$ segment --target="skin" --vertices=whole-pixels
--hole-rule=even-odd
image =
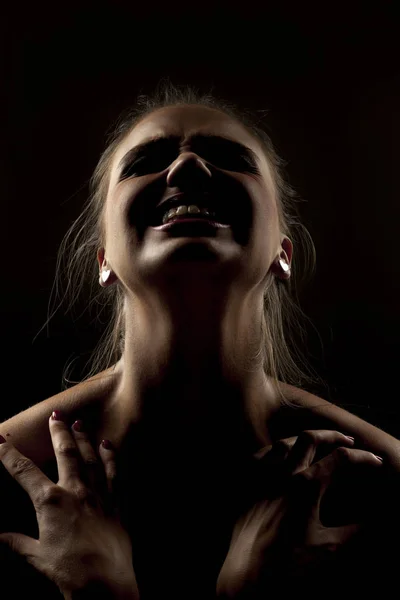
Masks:
[[[114,486],[116,469],[115,452],[109,442],[100,445],[97,457],[78,421],[69,429],[56,412],[49,420],[49,430],[57,462],[58,482],[53,482],[28,458],[23,456],[13,445],[0,436],[0,460],[9,473],[29,495],[36,513],[39,534],[37,539],[18,533],[0,534],[0,544],[6,544],[55,584],[66,600],[88,600],[93,598],[108,600],[139,600],[139,593],[132,564],[132,554],[129,536],[121,525]]]
[[[0,544],[6,544],[55,584],[67,600],[97,598],[125,600],[137,600],[140,596],[132,561],[131,539],[121,523],[119,506],[121,498],[116,488],[116,453],[109,441],[100,445],[97,457],[81,421],[75,422],[70,431],[57,412],[49,420],[49,428],[57,463],[58,484],[51,480],[28,458],[23,456],[13,445],[0,436],[0,461],[29,496],[35,509],[39,532],[38,539],[18,533],[0,534]],[[325,527],[320,519],[320,507],[324,492],[334,476],[348,474],[353,481],[362,471],[370,478],[383,469],[383,461],[370,452],[352,449],[355,440],[332,430],[302,433],[297,439],[282,440],[258,457],[258,469],[264,473],[263,481],[250,504],[250,511],[241,515],[234,528],[228,553],[218,577],[215,591],[218,598],[249,598],[248,594],[256,583],[260,596],[263,579],[270,590],[271,579],[279,572],[286,577],[306,571],[311,577],[329,562],[336,568],[336,550],[362,530],[357,524]],[[215,597],[213,581],[209,595]],[[201,564],[204,571],[204,555]]]
[[[113,269],[107,285],[121,285],[125,294],[126,340],[122,358],[114,368],[32,407],[0,425],[0,433],[42,469],[55,461],[48,429],[48,417],[52,410],[62,410],[69,423],[82,418],[94,448],[105,438],[112,439],[118,454],[125,457],[120,470],[129,476],[125,495],[131,500],[127,486],[134,485],[134,497],[128,513],[139,518],[128,523],[129,534],[144,563],[138,565],[139,577],[149,564],[148,581],[154,583],[154,572],[167,563],[169,582],[179,583],[185,572],[189,581],[197,581],[198,568],[212,590],[225,555],[231,530],[221,531],[220,517],[213,523],[213,507],[220,495],[232,504],[243,487],[237,464],[239,458],[267,447],[274,440],[296,436],[305,430],[334,430],[356,437],[355,446],[381,455],[385,464],[400,471],[400,443],[386,433],[322,399],[292,386],[280,384],[286,397],[303,408],[291,417],[280,411],[280,402],[262,368],[249,363],[259,341],[263,289],[272,277],[286,277],[276,259],[283,258],[290,264],[293,249],[290,240],[279,231],[276,199],[268,163],[256,141],[240,124],[213,109],[183,106],[159,110],[142,120],[119,146],[112,163],[104,215],[105,247],[98,250],[99,268]],[[144,233],[128,217],[130,206],[149,199],[157,201],[200,184],[206,189],[225,194],[249,209],[251,217],[246,233],[221,229],[215,237],[191,238],[169,238],[168,234],[147,229]],[[193,151],[186,137],[200,132],[226,136],[249,146],[258,156],[259,175],[237,167],[227,170]],[[157,134],[180,136],[180,152],[160,169],[118,181],[118,163],[129,149]],[[143,546],[147,539],[166,550],[158,564],[151,562]],[[178,553],[172,552],[173,539],[184,540]],[[202,260],[191,258],[192,247],[202,250]],[[135,440],[134,451],[123,444],[128,440]],[[6,518],[1,531],[9,531]],[[190,537],[185,535],[190,521]],[[224,503],[222,515],[230,504]],[[199,588],[199,597],[207,597]],[[180,500],[185,492],[185,506]]]
[[[158,110],[142,120],[125,138],[114,156],[104,213],[105,247],[98,251],[99,267],[113,270],[107,285],[122,285],[125,297],[126,340],[123,355],[116,368],[119,383],[112,410],[123,413],[125,423],[142,423],[150,427],[160,441],[167,430],[170,441],[172,431],[177,444],[206,438],[221,445],[221,430],[227,439],[255,448],[268,441],[259,426],[276,407],[271,395],[271,386],[261,366],[250,370],[248,358],[260,341],[260,326],[263,307],[263,289],[272,276],[286,277],[286,273],[276,264],[281,256],[289,265],[292,254],[292,242],[280,233],[274,187],[268,163],[258,143],[242,125],[217,110],[195,106],[178,106]],[[137,224],[128,222],[129,207],[147,196],[161,200],[174,193],[200,188],[222,197],[228,193],[230,202],[238,202],[252,214],[250,227],[244,232],[246,242],[238,243],[238,230],[219,230],[215,237],[170,237],[167,233],[148,229],[141,236]],[[193,151],[187,137],[194,133],[212,133],[243,143],[256,153],[260,175],[249,172],[245,165],[238,170],[236,158],[231,160],[232,170],[222,169],[215,157],[213,162]],[[180,136],[180,149],[172,159],[164,160],[161,167],[147,169],[120,182],[118,164],[128,150],[158,134]],[[194,246],[201,247],[202,260],[190,258]],[[249,421],[248,430],[237,432],[244,421]],[[162,414],[162,430],[156,428]]]

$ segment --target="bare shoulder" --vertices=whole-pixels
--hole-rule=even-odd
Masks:
[[[20,452],[34,461],[37,465],[41,465],[52,459],[54,455],[48,428],[48,420],[53,410],[61,410],[69,423],[90,413],[92,418],[101,413],[101,408],[114,386],[113,368],[110,368],[85,381],[40,402],[19,413],[0,424],[0,434],[15,445]]]
[[[340,407],[326,400],[307,391],[279,381],[279,386],[285,397],[293,405],[293,409],[283,410],[282,413],[293,423],[298,422],[300,430],[309,429],[334,429],[354,437],[358,448],[368,450],[381,456],[400,469],[400,441],[384,431]]]

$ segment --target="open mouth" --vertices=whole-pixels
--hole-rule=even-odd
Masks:
[[[200,196],[186,195],[181,195],[177,198],[172,198],[168,201],[155,209],[149,219],[150,226],[155,227],[159,227],[173,222],[189,220],[216,222],[226,225],[230,225],[227,216],[220,206],[217,207],[210,197],[205,195]]]

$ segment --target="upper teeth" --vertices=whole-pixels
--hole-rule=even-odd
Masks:
[[[184,205],[178,206],[180,207],[170,209],[165,213],[162,220],[163,224],[167,223],[170,220],[174,217],[178,215],[182,215],[188,213],[193,214],[200,213],[204,215],[215,217],[215,213],[207,208],[200,208],[196,205],[192,205],[188,206]]]

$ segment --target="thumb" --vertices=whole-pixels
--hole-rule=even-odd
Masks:
[[[20,533],[4,533],[0,535],[0,544],[3,544],[7,546],[14,552],[24,557],[29,561],[37,555],[38,551],[39,541]]]

